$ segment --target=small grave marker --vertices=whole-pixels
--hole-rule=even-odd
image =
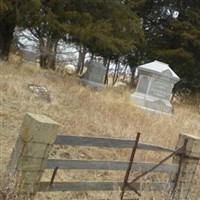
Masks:
[[[94,89],[101,89],[103,86],[104,77],[106,72],[106,68],[101,63],[93,61],[92,61],[88,63],[88,68],[86,72],[82,78],[80,79],[80,83],[85,86],[87,86]]]

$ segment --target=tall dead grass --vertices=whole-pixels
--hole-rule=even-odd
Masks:
[[[1,95],[0,116],[1,128],[0,139],[1,146],[0,153],[0,166],[1,170],[0,177],[0,182],[3,182],[3,175],[6,166],[9,160],[12,149],[18,136],[20,127],[24,116],[28,112],[47,115],[60,124],[60,133],[72,135],[88,135],[109,137],[118,138],[135,139],[136,132],[142,132],[141,141],[164,146],[171,148],[175,148],[178,136],[182,132],[200,136],[200,112],[196,104],[197,100],[186,104],[175,105],[175,115],[171,117],[150,113],[135,107],[130,99],[130,94],[134,91],[126,90],[114,89],[108,86],[101,91],[94,91],[88,88],[80,86],[78,82],[78,78],[71,76],[64,77],[51,71],[38,69],[36,66],[24,63],[12,63],[0,62],[0,89]],[[130,152],[126,150],[120,155],[119,151],[108,151],[101,153],[99,149],[89,151],[69,149],[68,156],[83,155],[87,158],[91,158],[97,155],[104,159],[120,159],[128,160]],[[34,84],[46,86],[49,90],[52,102],[48,103],[34,96],[28,89],[28,84]],[[54,194],[44,194],[42,193],[37,195],[37,199],[76,199],[81,195],[82,199],[90,199],[87,193],[81,194],[77,192],[74,196],[70,193],[62,194],[58,193]],[[141,153],[135,158],[139,160],[156,162],[161,158],[160,154],[149,155],[145,153]],[[52,156],[64,157],[66,149],[62,150],[54,149],[55,153]],[[110,174],[103,173],[98,177],[110,177]],[[62,178],[66,173],[61,171],[58,177]],[[160,197],[156,197],[152,195],[151,199],[163,199]],[[105,192],[100,195],[105,197]],[[94,192],[90,197],[94,198]]]

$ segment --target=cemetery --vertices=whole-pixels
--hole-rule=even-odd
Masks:
[[[199,27],[200,11],[200,1],[165,1],[101,0],[53,0],[49,1],[35,0],[28,1],[1,0],[0,5],[1,21],[0,36],[0,179],[0,200],[200,200],[200,64],[199,60],[200,42],[200,31]]]
[[[133,169],[129,181],[133,180],[147,171],[154,169],[139,181],[134,182],[135,187],[143,199],[154,198],[164,199],[170,197],[172,191],[176,184],[180,184],[183,174],[187,174],[189,189],[184,193],[175,192],[174,194],[187,195],[189,191],[198,190],[199,172],[198,155],[195,154],[198,150],[199,136],[200,130],[198,109],[194,111],[192,106],[175,106],[176,113],[173,118],[166,118],[165,114],[171,114],[172,110],[170,99],[173,87],[179,81],[179,77],[171,70],[168,65],[159,61],[155,61],[138,67],[139,73],[139,82],[133,95],[131,89],[116,90],[112,87],[107,87],[102,84],[105,73],[105,67],[97,62],[89,63],[88,70],[82,78],[70,75],[63,77],[60,73],[38,69],[34,65],[27,63],[22,64],[23,72],[15,65],[7,65],[2,72],[2,103],[3,109],[1,114],[2,124],[1,144],[3,151],[0,162],[2,169],[0,179],[4,180],[5,173],[10,170],[14,173],[13,165],[17,165],[19,171],[23,169],[22,184],[29,184],[22,187],[34,193],[34,200],[40,200],[45,198],[54,199],[66,198],[77,199],[93,199],[97,196],[101,199],[107,199],[111,200],[119,197],[121,189],[123,189],[123,181],[129,165],[128,161],[135,142],[136,132],[141,131],[141,137],[133,163]],[[176,149],[180,151],[187,137],[189,141],[187,155],[179,179],[174,178],[179,172],[178,168],[179,164],[178,157],[174,153]],[[2,185],[0,191],[0,198],[6,195],[9,199],[21,190],[14,189],[14,192],[10,192]],[[124,193],[125,197],[139,198],[133,191],[128,191],[126,186]],[[158,164],[172,153],[173,159],[155,168]],[[154,112],[164,113],[164,115],[149,115],[148,109]],[[196,176],[192,176],[189,172],[196,166]],[[190,157],[195,156],[195,162],[190,162]],[[37,174],[33,169],[40,169]],[[199,195],[199,193],[191,193],[191,195]],[[54,138],[49,142],[50,135]],[[42,175],[41,181],[37,178]],[[99,72],[102,77],[97,77]],[[10,176],[11,181],[15,176]],[[9,169],[9,161],[12,167]],[[197,134],[191,136],[189,133]]]

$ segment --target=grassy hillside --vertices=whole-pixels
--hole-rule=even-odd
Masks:
[[[64,134],[100,136],[118,138],[135,139],[136,132],[141,132],[141,141],[164,146],[166,147],[175,148],[179,133],[187,133],[200,136],[200,110],[197,105],[197,97],[193,97],[193,100],[184,104],[174,105],[175,115],[170,117],[149,113],[135,107],[130,99],[130,94],[134,91],[130,90],[115,89],[108,86],[101,91],[94,91],[79,85],[77,77],[69,76],[64,77],[52,71],[42,70],[31,64],[12,62],[10,63],[0,62],[0,90],[1,94],[0,109],[0,120],[1,124],[0,129],[0,182],[3,183],[3,174],[18,136],[21,124],[26,113],[30,112],[38,114],[43,114],[48,116],[60,124],[60,132]],[[92,151],[81,149],[78,150],[54,149],[52,157],[56,156],[62,158],[66,156],[66,150],[68,156],[75,158],[82,155],[86,158],[92,158],[98,155],[104,159],[129,160],[130,151],[118,152],[108,151],[101,153],[99,149],[92,150]],[[49,90],[52,101],[49,103],[41,100],[34,96],[28,89],[28,84],[34,84],[46,86]],[[79,193],[73,194],[66,193],[46,194],[41,193],[37,195],[37,200],[50,199],[76,199],[79,197],[83,199],[89,199],[88,194],[83,194]],[[140,153],[135,159],[138,160],[157,162],[163,155],[149,155]],[[107,174],[103,171],[102,174],[88,177],[95,180],[97,179],[108,180],[112,174]],[[71,179],[75,178],[71,175],[65,175],[65,172],[60,171],[56,179],[60,179],[65,176]],[[47,180],[52,176],[50,171],[43,178]],[[83,176],[85,172],[75,175]],[[163,199],[160,197],[156,197],[152,195],[156,199]],[[123,175],[119,179],[123,180]],[[85,173],[85,177],[89,176]]]

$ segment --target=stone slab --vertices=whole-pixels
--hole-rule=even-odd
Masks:
[[[88,80],[84,78],[85,79],[80,79],[80,84],[84,86],[88,86],[88,87],[93,89],[98,90],[102,89],[104,85],[103,84]]]
[[[149,72],[153,74],[156,74],[161,75],[167,77],[171,78],[169,79],[175,79],[173,80],[179,81],[180,79],[176,74],[169,66],[168,64],[155,60],[155,61],[141,65],[138,67],[138,71],[142,71]]]
[[[106,69],[103,65],[103,64],[98,62],[92,61],[88,63],[87,64],[87,68],[88,68],[86,72],[80,80],[80,84],[86,86],[91,87],[89,88],[97,89],[97,90],[102,88],[103,87],[105,72],[106,74]]]

